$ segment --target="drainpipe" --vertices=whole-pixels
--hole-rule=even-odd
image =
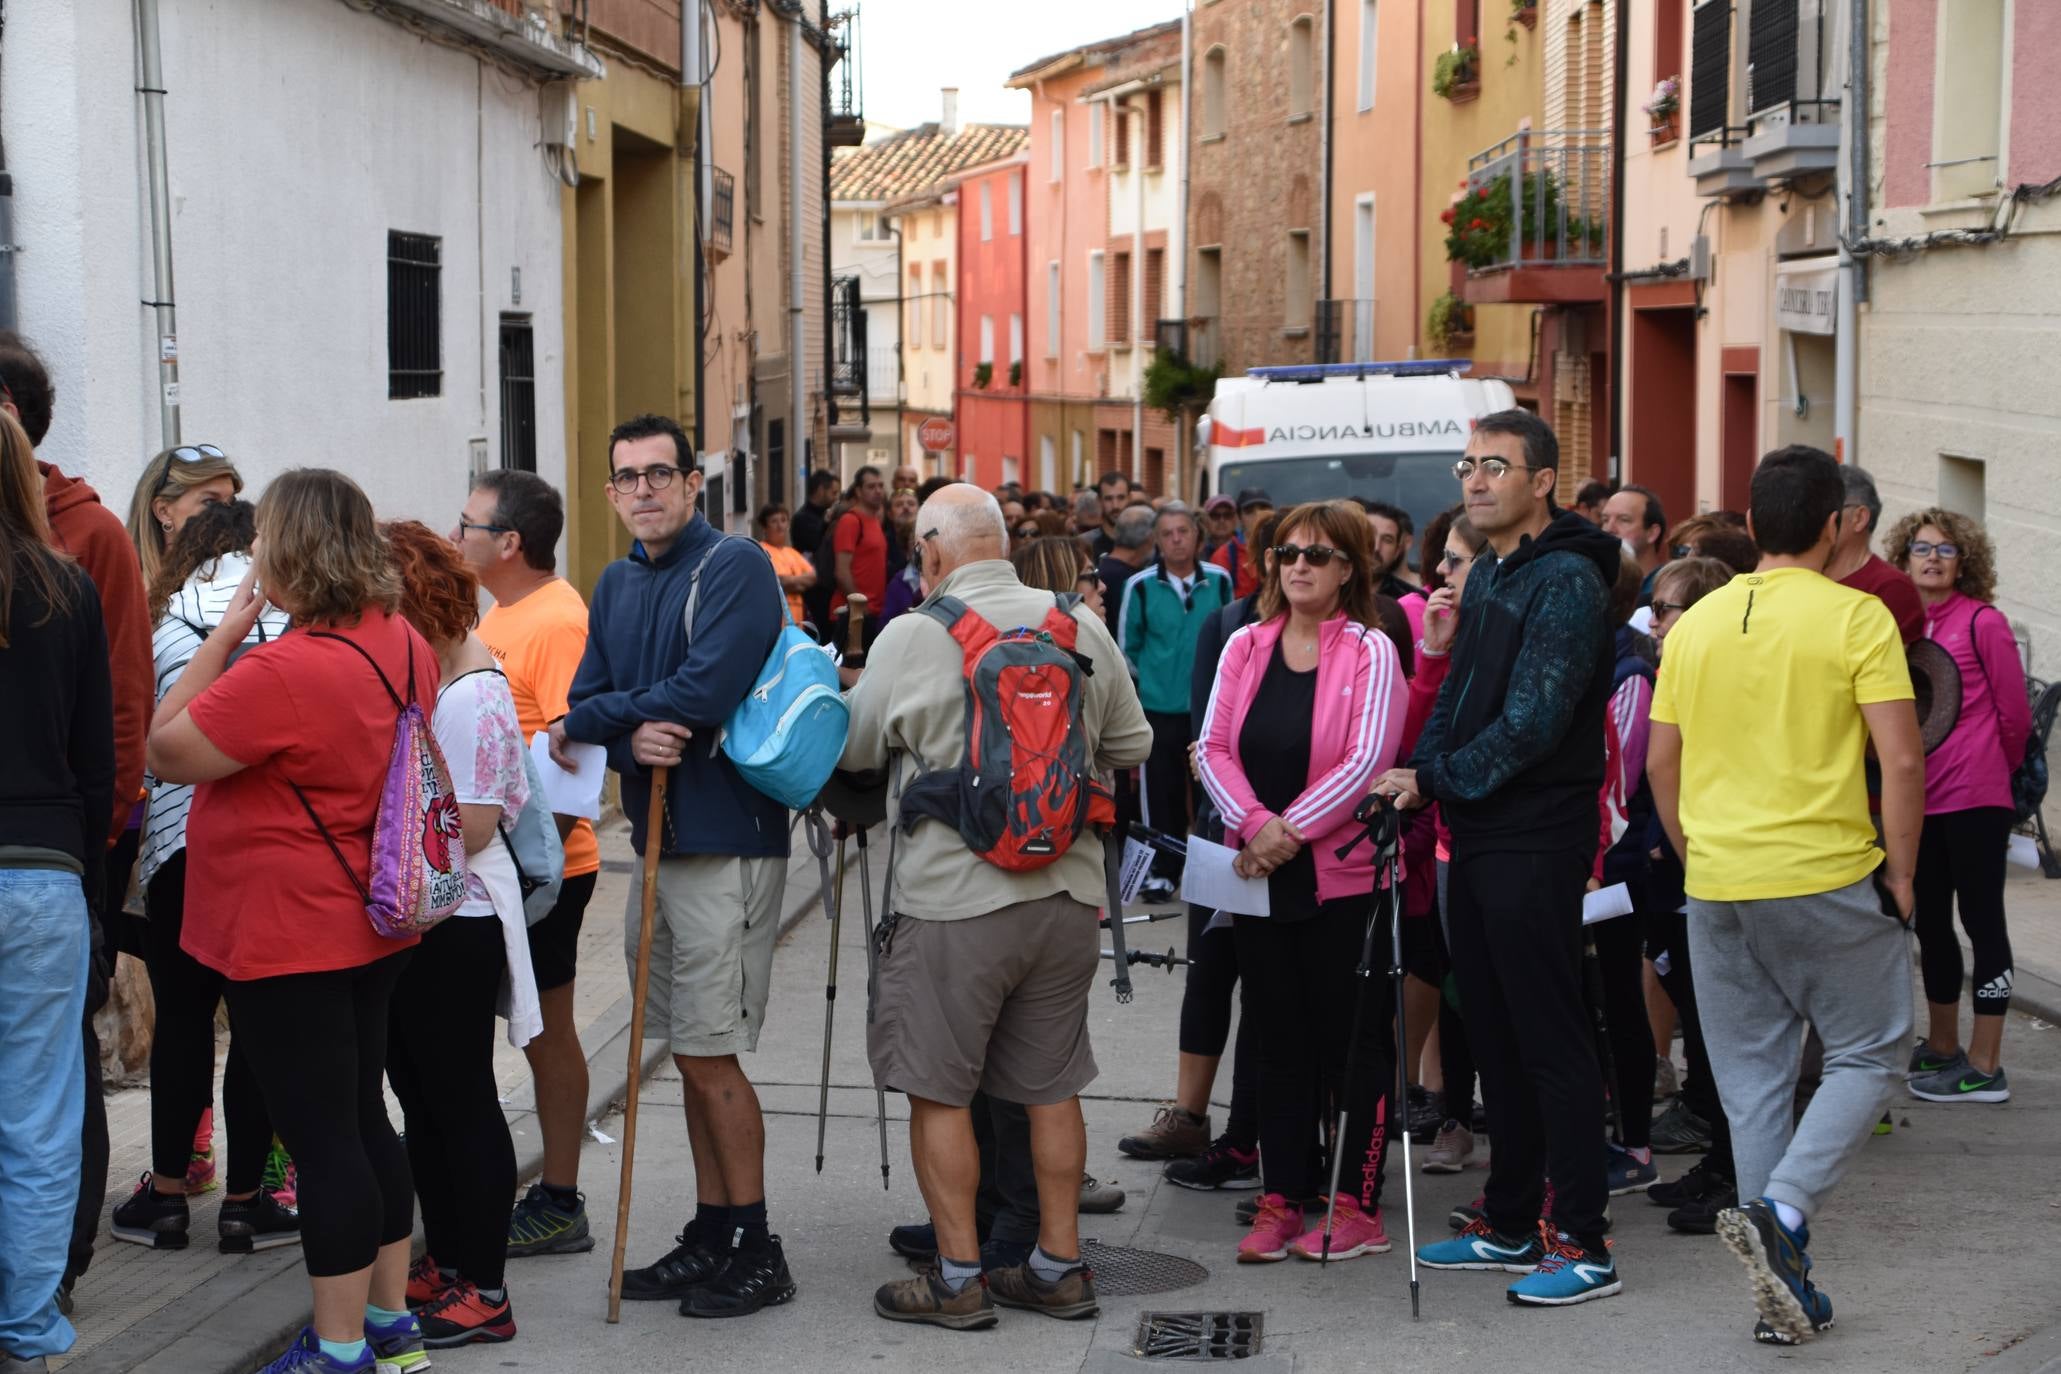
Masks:
[[[1189,141],[1192,106],[1192,0],[1184,5],[1181,22],[1181,92],[1178,154],[1180,161],[1177,212],[1170,243],[1170,255],[1173,265],[1173,308],[1170,318],[1188,321],[1187,291],[1188,239],[1187,232],[1190,201]],[[1195,478],[1198,469],[1188,437],[1188,411],[1185,405],[1175,412],[1175,471]],[[1200,485],[1190,482],[1193,490],[1200,504]],[[1185,324],[1183,332],[1184,345],[1188,342]],[[1193,362],[1192,349],[1187,360]]]
[[[1334,169],[1333,125],[1335,76],[1332,59],[1335,46],[1336,13],[1333,0],[1324,0],[1324,59],[1316,68],[1323,73],[1324,92],[1320,112],[1320,163],[1321,169],[1320,212],[1323,229],[1323,253],[1320,300],[1333,300],[1333,269],[1332,265]]]
[[[1836,306],[1834,428],[1836,449],[1842,462],[1857,463],[1857,425],[1858,301],[1864,282],[1860,266],[1849,250],[1849,242],[1866,235],[1867,157],[1867,0],[1852,0],[1848,12],[1848,84],[1841,106],[1842,150],[1847,154],[1844,189],[1847,197],[1847,227],[1839,241]]]
[[[1143,399],[1144,341],[1143,299],[1142,286],[1146,257],[1145,236],[1145,139],[1148,114],[1143,91],[1133,94],[1140,121],[1136,136],[1132,141],[1132,165],[1130,174],[1134,184],[1135,213],[1131,281],[1131,325],[1135,336],[1132,351],[1134,378],[1132,480],[1137,481],[1142,469],[1144,409]]]
[[[1611,162],[1612,174],[1611,199],[1609,336],[1610,406],[1608,421],[1611,475],[1617,478],[1624,473],[1623,425],[1625,358],[1624,351],[1626,291],[1624,273],[1625,148],[1626,138],[1630,0],[1617,0],[1613,44],[1613,98]]]
[[[157,0],[134,0],[139,62],[139,92],[143,98],[150,198],[154,280],[152,306],[155,312],[159,368],[162,445],[171,449],[180,443],[180,414],[175,295],[169,215],[169,183],[163,105],[164,97]]]
[[[712,190],[708,155],[709,117],[704,76],[702,0],[681,0],[681,87],[695,92],[696,114],[693,129],[694,146],[690,172],[694,187],[690,241],[693,247],[689,299],[692,332],[694,409],[691,432],[697,454],[706,449],[706,420],[707,410],[703,287],[707,264],[704,232]],[[749,475],[731,473],[728,486]]]
[[[791,418],[789,424],[790,464],[797,477],[794,491],[805,496],[808,467],[808,438],[811,425],[806,403],[805,373],[806,347],[804,248],[805,241],[803,160],[801,149],[803,106],[801,67],[805,47],[802,28],[807,12],[797,3],[789,13],[789,212],[789,302],[790,324],[789,353]]]

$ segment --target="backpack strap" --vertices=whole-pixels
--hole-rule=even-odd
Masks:
[[[375,660],[364,648],[348,637],[322,631],[307,631],[310,636],[335,640],[349,646],[371,665],[398,712],[404,712],[415,700],[413,669],[412,638],[407,640],[407,670],[408,696],[405,703]],[[307,796],[298,783],[289,778],[288,783],[319,833],[367,906],[372,904],[372,896],[366,882],[362,880],[341,851],[333,836],[312,806]]]
[[[307,631],[311,637],[328,639],[345,644],[365,659],[375,672],[398,712],[415,701],[415,689],[413,673],[412,638],[406,640],[407,654],[407,679],[408,695],[405,702],[371,654],[351,638],[324,631]]]

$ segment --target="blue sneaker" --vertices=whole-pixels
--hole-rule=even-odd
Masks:
[[[374,1355],[379,1374],[416,1374],[431,1367],[431,1359],[428,1355],[419,1321],[415,1314],[411,1312],[390,1323],[377,1323],[368,1316],[365,1329],[365,1338]]]
[[[369,1345],[364,1348],[358,1360],[348,1363],[337,1360],[324,1353],[311,1327],[304,1327],[293,1344],[279,1357],[262,1368],[257,1374],[374,1374],[377,1368],[375,1357]]]
[[[1590,1253],[1563,1232],[1558,1234],[1535,1269],[1507,1290],[1509,1300],[1517,1305],[1567,1306],[1617,1294],[1623,1288],[1610,1253]]]
[[[1757,1327],[1754,1339],[1773,1344],[1799,1344],[1832,1324],[1831,1301],[1810,1282],[1811,1261],[1807,1252],[1809,1230],[1792,1231],[1781,1223],[1768,1199],[1759,1198],[1721,1212],[1716,1222],[1718,1234],[1747,1267],[1761,1323],[1769,1329],[1764,1337]]]
[[[1417,1256],[1420,1265],[1435,1269],[1489,1271],[1528,1274],[1546,1257],[1545,1247],[1538,1231],[1522,1238],[1500,1235],[1481,1218],[1470,1221],[1454,1238],[1420,1247]]]
[[[1650,1159],[1643,1164],[1627,1150],[1613,1142],[1608,1142],[1607,1183],[1609,1196],[1618,1196],[1645,1190],[1658,1179],[1657,1165]]]

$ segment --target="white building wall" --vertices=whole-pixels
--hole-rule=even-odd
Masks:
[[[333,0],[161,0],[184,442],[215,442],[236,458],[252,492],[288,466],[334,465],[359,479],[383,516],[420,518],[442,530],[462,504],[470,470],[468,440],[484,436],[490,465],[499,463],[498,315],[505,310],[529,313],[535,340],[538,473],[564,483],[560,199],[542,154],[536,84]],[[15,0],[4,53],[5,136],[15,176],[21,329],[47,360],[59,397],[43,456],[90,481],[124,516],[137,473],[161,445],[152,289],[148,190],[133,69],[132,5],[125,0]],[[442,237],[442,395],[418,400],[387,399],[387,230]]]

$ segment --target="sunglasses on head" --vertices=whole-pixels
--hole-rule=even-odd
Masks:
[[[1274,547],[1271,552],[1282,567],[1292,566],[1298,559],[1306,559],[1311,567],[1320,569],[1328,566],[1334,558],[1344,559],[1346,555],[1339,549],[1323,545],[1301,546],[1290,544],[1282,544]]]
[[[169,484],[173,464],[192,464],[210,461],[226,461],[226,455],[222,450],[211,444],[178,446],[169,451],[166,463],[152,492],[152,501],[161,495]]]

